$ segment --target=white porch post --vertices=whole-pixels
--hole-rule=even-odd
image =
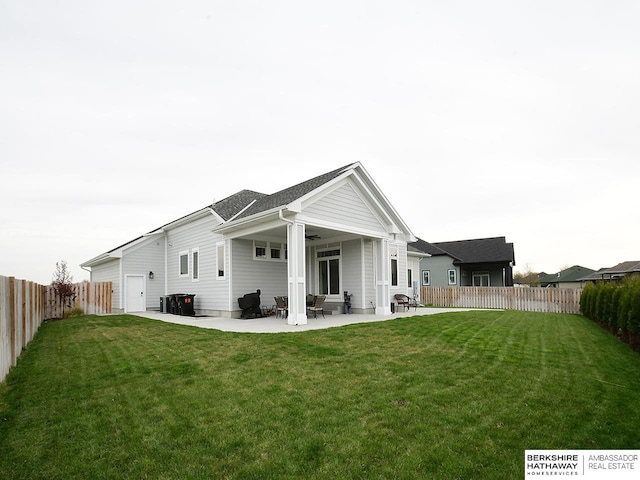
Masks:
[[[387,315],[391,314],[390,300],[390,257],[389,242],[386,238],[376,241],[376,314],[379,315]]]
[[[292,325],[307,324],[306,307],[305,252],[305,224],[295,221],[287,225],[288,264],[288,324]]]

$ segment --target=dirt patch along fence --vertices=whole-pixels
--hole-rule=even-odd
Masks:
[[[438,307],[454,307],[500,309],[508,309],[524,311],[555,313],[580,313],[580,296],[583,289],[542,288],[536,287],[529,288],[507,287],[421,287],[421,303]]]
[[[11,367],[15,365],[21,352],[33,338],[39,327],[45,320],[62,317],[62,302],[56,296],[51,285],[45,286],[29,281],[17,279],[10,277],[0,276],[0,382],[4,380]],[[85,314],[111,313],[111,282],[97,283],[82,282],[74,285],[74,297],[67,301],[67,306],[83,308]]]

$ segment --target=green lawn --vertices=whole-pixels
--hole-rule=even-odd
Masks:
[[[582,316],[492,311],[475,311],[403,319],[314,331],[284,334],[235,334],[169,324],[131,316],[83,317],[44,324],[0,388],[0,479],[90,479],[113,478],[166,479],[212,478],[335,479],[358,478],[523,479],[524,449],[640,449],[640,355]]]

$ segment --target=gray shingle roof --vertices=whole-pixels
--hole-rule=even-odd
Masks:
[[[213,210],[226,221],[233,217],[249,205],[252,201],[261,199],[269,195],[249,190],[243,190],[224,199],[219,201],[212,205]]]
[[[613,277],[617,277],[619,278],[625,275],[635,273],[640,273],[640,261],[626,261],[609,268],[602,268],[591,274],[580,278],[581,281],[595,281],[603,279],[609,279]]]
[[[433,256],[442,255],[448,255],[454,258],[454,264],[472,264],[502,262],[506,263],[511,262],[515,263],[513,243],[507,243],[505,237],[494,237],[488,238],[443,242],[430,243],[423,240],[419,240],[411,245]]]
[[[594,270],[577,265],[575,265],[555,274],[540,274],[540,283],[544,286],[553,283],[557,283],[578,282],[580,278],[581,278],[594,273]]]
[[[447,255],[447,252],[428,242],[419,238],[417,241],[412,243],[408,244],[408,247],[417,249],[417,251],[430,254],[432,256]]]
[[[324,174],[318,176],[270,195],[265,195],[259,199],[249,208],[237,217],[242,218],[273,209],[284,206],[300,198],[318,188],[337,177],[353,164],[350,164]]]

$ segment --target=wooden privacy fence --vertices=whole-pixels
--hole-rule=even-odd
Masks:
[[[534,287],[529,288],[509,287],[421,287],[421,303],[440,307],[452,307],[506,309],[525,311],[556,313],[580,313],[580,301],[581,289],[546,288]]]
[[[46,287],[35,283],[8,277],[0,276],[0,381],[3,381],[9,370],[16,362],[22,350],[33,337],[44,319]]]
[[[102,314],[111,313],[112,297],[112,286],[111,282],[83,282],[75,284],[73,294],[63,305],[61,300],[55,293],[53,287],[48,286],[46,292],[46,303],[45,320],[57,318],[62,318],[64,310],[75,307],[81,308],[85,314]]]
[[[22,351],[33,338],[36,332],[44,320],[62,317],[62,304],[53,291],[53,286],[45,286],[32,282],[11,277],[0,276],[0,382],[4,380],[11,367],[15,365],[18,357]],[[111,313],[111,282],[95,283],[84,282],[74,285],[75,298],[66,303],[74,307],[81,307],[86,314]]]

